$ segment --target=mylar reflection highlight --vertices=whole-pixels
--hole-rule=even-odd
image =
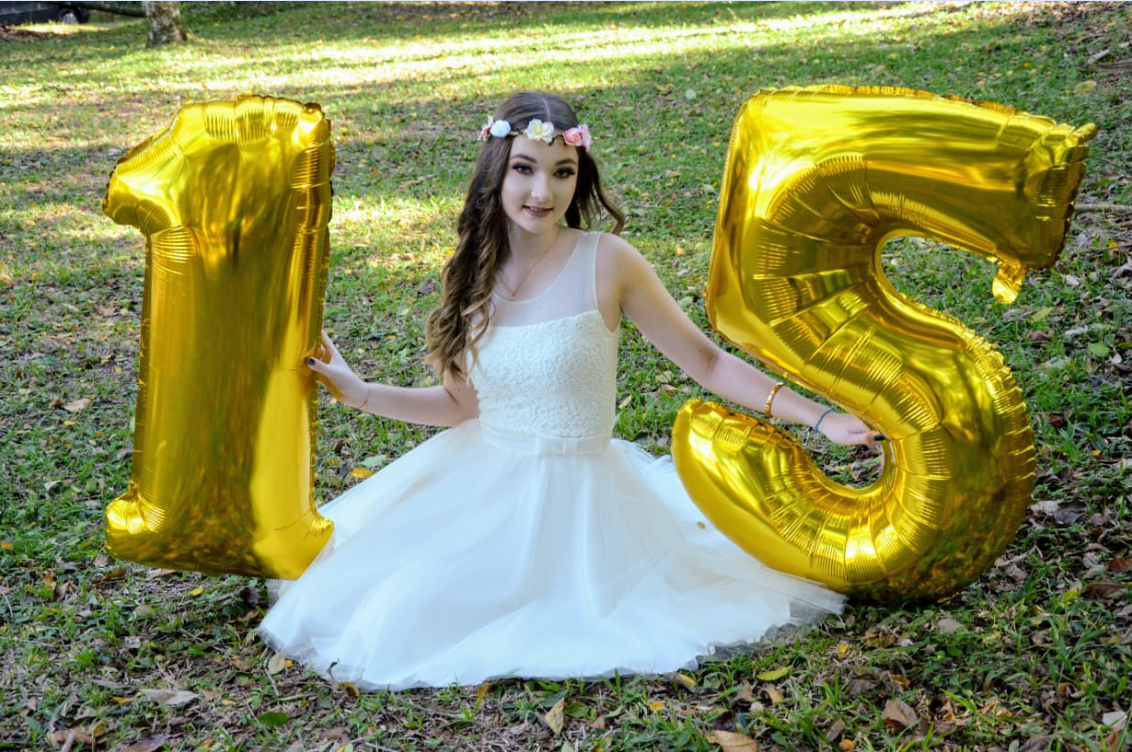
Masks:
[[[1035,479],[1035,451],[1028,410],[1013,376],[993,347],[957,320],[899,295],[883,274],[879,250],[895,235],[921,235],[995,261],[999,267],[993,294],[1002,302],[1013,302],[1027,269],[1051,267],[1064,242],[1094,125],[1076,128],[993,104],[977,104],[902,89],[830,87],[761,92],[743,106],[733,130],[724,178],[706,298],[710,322],[723,337],[789,378],[860,416],[887,436],[881,478],[867,489],[846,488],[826,478],[798,442],[773,426],[709,403],[691,402],[682,409],[674,429],[673,452],[678,470],[693,499],[718,527],[751,554],[770,565],[868,600],[943,598],[976,579],[1010,543],[1025,513]]]
[[[329,538],[333,526],[313,508],[312,468],[316,407],[314,379],[303,363],[319,341],[328,260],[331,187],[329,178],[335,163],[329,123],[317,105],[246,95],[234,101],[187,105],[168,128],[126,153],[111,177],[102,210],[117,223],[136,226],[145,234],[147,250],[133,466],[128,491],[107,507],[107,546],[114,555],[154,566],[286,578],[297,578]]]

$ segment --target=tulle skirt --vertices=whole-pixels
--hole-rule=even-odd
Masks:
[[[841,608],[842,597],[818,585],[764,567],[712,528],[685,493],[669,458],[657,460],[634,444],[618,440],[576,444],[486,434],[476,419],[436,435],[319,510],[336,524],[333,539],[300,579],[286,586],[259,629],[268,644],[321,674],[366,690],[476,684],[498,677],[563,678],[662,673],[692,667],[719,647],[755,642],[779,625],[814,621]]]

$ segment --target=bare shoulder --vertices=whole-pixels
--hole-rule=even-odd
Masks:
[[[624,282],[628,278],[637,276],[641,271],[643,267],[648,267],[648,263],[640,252],[626,240],[619,236],[608,233],[602,233],[598,243],[598,267],[603,278],[618,283]]]
[[[618,235],[603,232],[600,235],[598,243],[598,251],[602,254],[616,257],[627,254],[640,256],[639,252],[626,240]]]

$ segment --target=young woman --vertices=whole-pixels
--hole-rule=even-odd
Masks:
[[[624,217],[604,194],[590,148],[590,130],[558,96],[520,92],[507,99],[482,131],[483,145],[458,223],[458,248],[443,270],[443,299],[427,322],[428,358],[443,377],[443,386],[411,388],[365,383],[353,373],[329,338],[309,366],[339,402],[394,419],[449,427],[319,510],[336,524],[333,540],[302,577],[287,588],[265,618],[260,632],[271,645],[325,675],[369,689],[472,684],[504,676],[557,678],[664,672],[690,667],[716,647],[755,641],[777,625],[819,617],[840,607],[840,595],[764,567],[704,522],[667,459],[658,461],[631,443],[613,438],[619,324],[623,316],[698,383],[720,396],[760,413],[768,403],[776,417],[813,427],[835,442],[850,444],[878,441],[877,434],[852,415],[834,413],[786,388],[745,362],[724,352],[687,318],[642,255],[617,235]],[[591,231],[604,210],[615,221],[614,235]]]

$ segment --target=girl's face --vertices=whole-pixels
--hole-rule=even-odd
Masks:
[[[564,143],[563,138],[557,138],[552,145],[520,135],[512,138],[507,170],[501,189],[501,200],[504,211],[510,221],[512,233],[517,230],[534,235],[545,233],[553,228],[565,214],[574,196],[577,183],[578,165],[577,149]]]

